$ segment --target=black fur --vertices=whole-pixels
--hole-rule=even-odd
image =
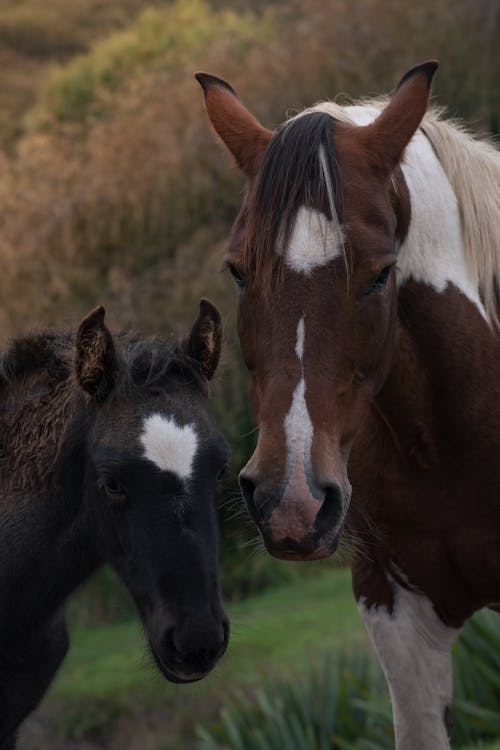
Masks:
[[[75,351],[75,335],[70,332],[50,332],[16,340],[0,358],[0,750],[13,749],[20,722],[37,706],[69,647],[63,612],[68,594],[105,562],[116,570],[134,598],[157,666],[170,681],[197,680],[212,668],[227,647],[228,623],[220,601],[217,555],[218,534],[215,496],[218,477],[228,458],[228,448],[207,410],[207,385],[198,362],[187,356],[182,346],[171,346],[163,341],[122,336],[113,338],[116,357],[110,365],[105,355],[95,366],[113,366],[112,389],[103,400],[96,400],[80,386],[74,363],[86,353]],[[198,443],[191,478],[183,480],[146,459],[139,439],[145,418],[156,413],[181,425],[190,424],[197,433]]]

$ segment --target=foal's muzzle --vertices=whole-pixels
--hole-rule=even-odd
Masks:
[[[294,488],[287,485],[284,492],[280,488],[258,480],[255,476],[243,469],[239,478],[240,484],[249,512],[261,531],[264,542],[269,553],[281,559],[292,560],[312,560],[327,557],[334,553],[338,547],[344,519],[351,493],[343,492],[339,484],[334,480],[323,482],[316,482],[313,488],[305,487]]]
[[[181,625],[176,625],[166,628],[160,637],[150,637],[151,649],[155,659],[161,671],[169,681],[177,683],[185,683],[197,681],[203,679],[215,666],[227,649],[230,628],[228,619],[224,613],[220,618],[212,617],[208,618],[196,617],[185,619]]]

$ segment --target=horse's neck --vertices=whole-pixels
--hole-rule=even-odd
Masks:
[[[394,353],[391,371],[383,388],[376,400],[381,412],[388,415],[388,420],[401,441],[406,443],[405,451],[414,449],[418,442],[429,449],[428,461],[438,460],[441,452],[454,445],[455,456],[477,454],[483,457],[486,465],[497,463],[498,445],[498,424],[500,420],[500,382],[497,375],[500,364],[500,340],[485,321],[476,304],[454,285],[449,285],[441,292],[421,281],[408,280],[399,290],[398,307],[399,311],[398,338]]]

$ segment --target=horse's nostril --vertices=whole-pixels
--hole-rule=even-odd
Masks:
[[[341,488],[335,483],[323,485],[324,497],[320,508],[317,514],[314,525],[314,529],[319,538],[328,532],[336,529],[341,519],[343,506]]]
[[[256,486],[256,483],[252,479],[244,475],[242,471],[239,476],[239,480],[240,488],[242,492],[243,496],[248,508],[252,512],[255,508],[255,502],[254,498]]]

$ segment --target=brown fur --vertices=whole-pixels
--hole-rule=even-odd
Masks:
[[[239,296],[238,328],[244,357],[251,372],[254,414],[260,432],[256,450],[242,473],[242,488],[270,551],[280,557],[316,558],[337,544],[327,526],[328,513],[338,520],[339,497],[346,506],[349,491],[347,473],[354,489],[347,524],[348,536],[354,540],[353,571],[355,594],[370,604],[393,605],[391,577],[428,595],[445,624],[458,626],[478,608],[498,601],[500,586],[500,481],[498,458],[500,450],[500,342],[472,303],[451,284],[442,294],[423,284],[410,281],[398,293],[393,275],[381,292],[369,293],[371,281],[392,262],[412,220],[409,193],[399,165],[405,148],[426,112],[429,82],[437,65],[430,63],[408,72],[383,112],[371,125],[360,127],[331,119],[331,136],[342,190],[334,201],[345,228],[348,269],[341,257],[305,276],[292,271],[282,262],[270,213],[280,207],[280,192],[288,179],[289,201],[302,189],[299,202],[329,214],[317,192],[308,203],[308,185],[299,185],[301,171],[307,181],[306,155],[299,165],[290,163],[281,183],[275,182],[276,197],[263,204],[261,181],[279,173],[268,168],[266,151],[259,170],[249,183],[247,196],[235,227],[226,259],[246,282]],[[302,367],[307,388],[305,397],[314,432],[311,474],[317,487],[337,488],[318,505],[307,487],[283,488],[286,466],[285,421]],[[305,318],[309,330],[301,367],[294,352],[297,320]],[[223,140],[231,113],[219,99],[217,117],[213,123]],[[295,118],[311,124],[311,112],[325,112],[319,107]],[[283,211],[277,218],[290,227],[292,219]],[[318,530],[314,549],[311,532]],[[313,507],[318,515],[311,528]],[[273,139],[287,133],[288,124]]]

